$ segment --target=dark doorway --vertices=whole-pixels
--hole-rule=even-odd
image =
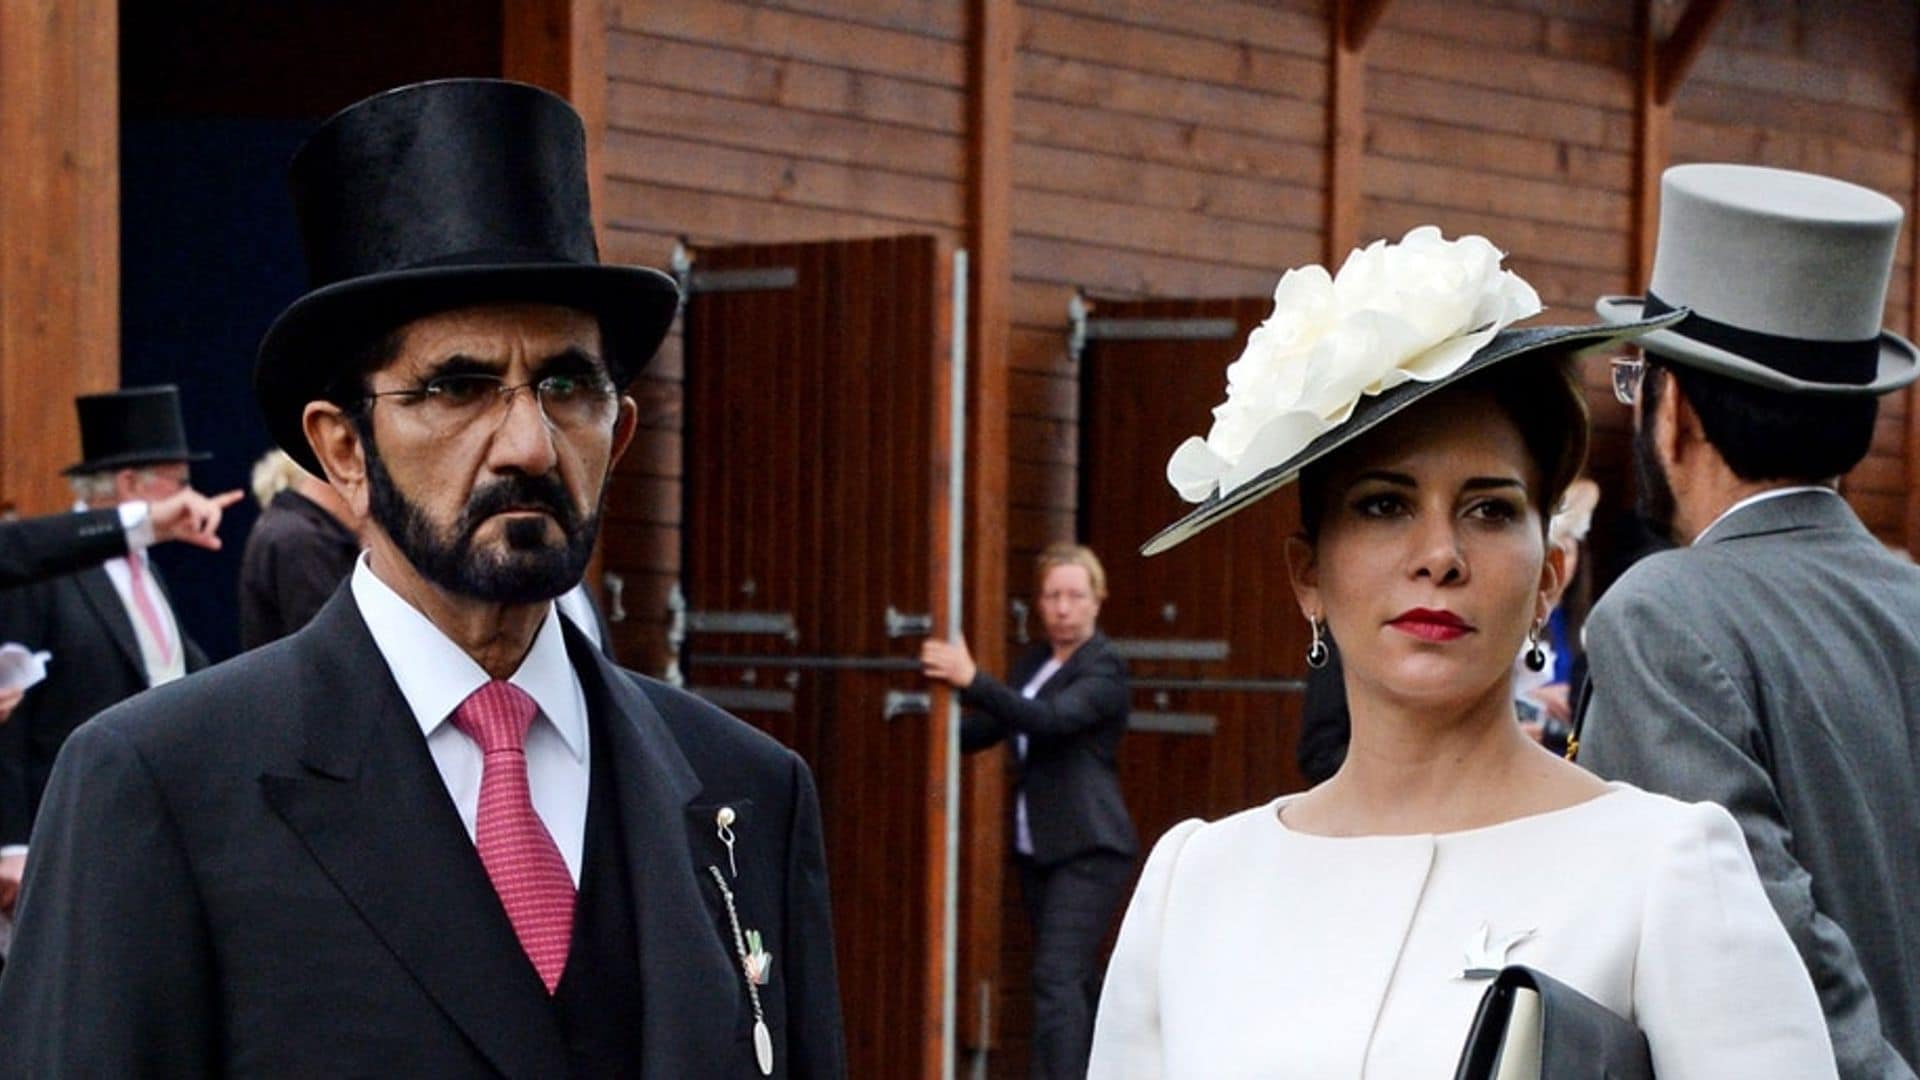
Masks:
[[[502,26],[499,6],[437,0],[186,0],[164,4],[123,2],[120,7],[122,385],[179,384],[190,444],[215,456],[195,469],[195,486],[211,491],[245,486],[253,462],[271,445],[254,404],[250,381],[255,347],[275,314],[305,289],[304,268],[286,186],[286,164],[301,140],[331,112],[382,89],[433,77],[501,74]],[[258,509],[249,498],[234,508],[222,532],[226,547],[216,554],[169,545],[156,551],[183,627],[217,660],[237,651],[236,582],[241,551]]]

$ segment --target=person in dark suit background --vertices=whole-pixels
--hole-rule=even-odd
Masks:
[[[211,550],[220,550],[218,530],[225,509],[242,496],[237,490],[210,497],[190,488],[153,502],[138,499],[113,507],[0,522],[0,589],[10,589],[77,572],[159,543],[181,541]]]
[[[10,910],[27,858],[27,844],[55,758],[73,730],[97,712],[206,665],[206,656],[175,621],[163,581],[141,544],[135,549],[84,570],[0,593],[0,639],[51,653],[47,679],[27,693],[0,732],[0,915]],[[181,497],[189,493],[189,463],[207,458],[187,448],[177,388],[158,385],[83,396],[77,400],[84,459],[66,470],[84,512],[120,516],[119,505],[143,503],[167,507],[170,521],[182,506],[210,516],[219,510]]]
[[[924,674],[960,689],[964,707],[962,746],[969,753],[1011,740],[1017,764],[1013,839],[1024,897],[1034,927],[1032,1076],[1054,1079],[1085,1076],[1099,989],[1099,947],[1131,881],[1139,843],[1119,786],[1116,755],[1130,715],[1126,663],[1096,623],[1107,589],[1106,575],[1095,553],[1083,545],[1055,544],[1043,552],[1036,565],[1037,604],[1048,636],[1017,659],[1006,684],[978,670],[964,640],[926,642],[921,655]]]
[[[387,91],[334,116],[302,147],[291,168],[313,288],[279,316],[261,344],[254,384],[270,433],[308,471],[325,474],[362,522],[367,549],[345,587],[302,630],[103,714],[70,738],[49,785],[0,995],[0,1076],[239,1075],[838,1077],[845,1073],[818,801],[807,765],[771,738],[689,695],[609,664],[552,602],[578,582],[593,548],[605,486],[638,421],[627,388],[664,339],[679,302],[673,279],[649,268],[601,265],[593,241],[582,122],[562,98],[522,83],[454,78]]]
[[[326,482],[307,472],[280,449],[269,450],[255,465],[251,476],[253,493],[263,509],[245,543],[239,578],[240,648],[251,649],[288,635],[310,621],[350,573],[361,549],[350,508]]]

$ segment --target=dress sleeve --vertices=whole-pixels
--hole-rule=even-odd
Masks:
[[[1729,814],[1716,804],[1687,805],[1686,818],[1660,848],[1645,899],[1632,998],[1636,1020],[1648,1036],[1656,1074],[1664,1080],[1708,1080],[1771,1076],[1817,1079],[1837,1076],[1834,1055],[1820,1006],[1805,968],[1762,889],[1742,835]]]
[[[1100,999],[1088,1074],[1090,1080],[1155,1080],[1164,1074],[1164,1051],[1160,1023],[1159,990],[1160,946],[1165,906],[1185,841],[1205,823],[1191,818],[1173,827],[1156,843],[1144,867],[1120,929]]]

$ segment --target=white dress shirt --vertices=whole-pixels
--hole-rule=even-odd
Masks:
[[[366,553],[361,554],[349,584],[364,621],[422,731],[438,771],[470,837],[474,836],[484,757],[478,745],[450,722],[453,712],[466,698],[490,681],[490,676],[447,636],[371,571]],[[525,744],[532,804],[560,852],[577,887],[580,880],[590,772],[590,750],[584,692],[566,653],[558,612],[551,604],[526,658],[508,681],[530,695],[539,707]]]
[[[117,513],[129,547],[128,555],[107,560],[101,565],[112,583],[134,631],[149,686],[157,686],[184,676],[184,643],[173,613],[164,593],[157,585],[146,550],[154,538],[148,505],[144,500],[118,504]],[[143,592],[158,615],[160,636],[156,636],[141,615],[134,599],[134,585],[128,559],[141,559]],[[93,509],[82,501],[73,506],[74,512],[86,512]]]
[[[1015,850],[1020,854],[1031,856],[1034,851],[1026,798],[1023,791],[1016,794],[1015,815]],[[1034,699],[1040,690],[1063,665],[1059,659],[1050,657],[1036,672],[1021,691],[1023,697],[1029,700]],[[1028,736],[1024,733],[1014,733],[1014,747],[1017,758],[1024,764],[1028,749]]]
[[[1730,506],[1713,520],[1708,526],[1699,533],[1691,543],[1695,545],[1701,543],[1712,530],[1735,513],[1749,506],[1771,499],[1795,494],[1815,492],[1840,497],[1838,492],[1833,488],[1821,485],[1797,485],[1767,490],[1744,498]]]

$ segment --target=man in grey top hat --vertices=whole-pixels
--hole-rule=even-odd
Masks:
[[[1753,166],[1693,165],[1667,171],[1654,271],[1646,297],[1602,299],[1597,310],[1614,321],[1686,306],[1689,318],[1640,339],[1645,359],[1615,361],[1615,392],[1635,409],[1635,450],[1643,510],[1685,547],[1637,563],[1600,601],[1585,628],[1591,680],[1582,707],[1577,759],[1598,773],[1686,799],[1718,801],[1738,818],[1769,896],[1814,977],[1843,1077],[1910,1077],[1920,1052],[1920,849],[1920,571],[1871,536],[1833,486],[1870,449],[1879,395],[1906,386],[1917,375],[1915,346],[1879,327],[1902,214],[1892,199],[1838,180]]]

